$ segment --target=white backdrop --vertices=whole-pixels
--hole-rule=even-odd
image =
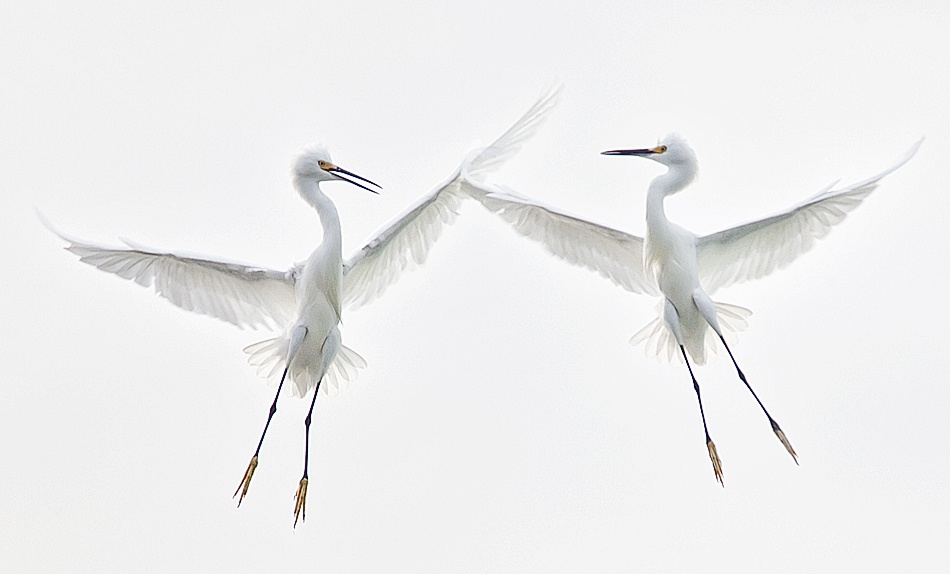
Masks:
[[[950,7],[940,2],[827,3],[691,2],[555,3],[479,2],[465,9],[438,2],[328,4],[318,0],[263,9],[226,3],[119,7],[93,3],[20,3],[0,8],[0,197],[3,283],[0,403],[0,548],[10,571],[136,571],[513,572],[945,570],[950,510],[948,440],[946,245]],[[836,179],[859,180],[889,166],[920,136],[928,137],[916,158],[892,176],[830,237],[784,272],[719,292],[716,298],[756,312],[733,351],[801,457],[796,468],[727,360],[697,370],[711,431],[724,463],[725,489],[713,480],[692,388],[683,366],[654,364],[626,340],[653,316],[655,301],[623,291],[592,273],[565,265],[516,235],[476,204],[466,204],[423,268],[405,276],[376,303],[344,316],[344,340],[371,363],[345,394],[316,402],[307,523],[292,530],[293,496],[302,465],[304,401],[285,398],[271,428],[249,496],[239,510],[231,497],[256,442],[273,392],[246,364],[241,348],[266,336],[182,311],[137,286],[78,263],[32,214],[37,207],[65,232],[114,245],[120,236],[158,247],[210,254],[281,269],[306,257],[319,239],[318,219],[291,189],[288,166],[297,148],[316,139],[328,144],[336,162],[383,185],[379,198],[344,184],[326,186],[342,213],[345,252],[353,252],[380,225],[449,173],[476,141],[487,143],[508,128],[555,77],[566,84],[563,100],[546,126],[494,180],[586,217],[642,235],[646,184],[663,169],[649,162],[601,157],[602,149],[649,146],[669,130],[685,134],[700,158],[701,178],[667,203],[670,219],[704,234],[788,207]]]

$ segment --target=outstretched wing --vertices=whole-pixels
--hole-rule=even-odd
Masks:
[[[697,244],[697,263],[700,280],[707,292],[712,293],[720,288],[736,283],[766,276],[777,269],[783,268],[812,247],[815,241],[824,237],[867,197],[877,186],[880,180],[903,165],[913,157],[923,140],[919,140],[896,164],[876,176],[840,189],[832,189],[834,184],[804,202],[776,215],[699,238]]]
[[[64,236],[47,224],[49,228],[69,244],[66,249],[79,257],[81,261],[146,287],[153,286],[157,293],[183,309],[215,317],[241,327],[283,328],[292,318],[296,307],[293,271],[283,272],[159,251],[129,244],[129,248],[112,248],[88,243]]]
[[[496,190],[472,193],[474,197],[488,209],[510,224],[519,233],[541,244],[553,255],[575,265],[585,267],[598,273],[631,292],[652,295],[660,294],[655,283],[644,273],[643,238],[579,218],[509,190]]]
[[[344,263],[343,292],[343,304],[349,308],[356,308],[372,301],[397,280],[402,273],[413,266],[423,264],[431,247],[440,235],[443,227],[454,222],[460,205],[473,185],[481,185],[481,179],[515,154],[521,146],[536,130],[556,103],[561,89],[559,85],[545,92],[519,121],[488,147],[471,153],[448,179],[423,196],[405,211],[380,229],[363,248]]]
[[[556,83],[546,90],[521,118],[495,141],[487,147],[471,152],[459,169],[462,174],[469,183],[483,181],[486,175],[497,170],[520,150],[523,144],[535,134],[558,102],[564,85]]]

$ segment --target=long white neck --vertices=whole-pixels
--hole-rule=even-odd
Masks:
[[[300,195],[317,211],[321,222],[323,236],[321,244],[317,248],[314,254],[321,253],[321,259],[325,261],[330,260],[337,261],[342,267],[342,245],[341,226],[338,212],[334,204],[319,188],[319,182],[311,178],[298,178],[294,181]]]
[[[684,164],[674,164],[670,166],[667,172],[653,179],[648,187],[646,216],[647,222],[647,229],[661,230],[670,224],[665,214],[664,203],[665,198],[682,190],[695,179],[697,172],[695,165],[690,163]]]

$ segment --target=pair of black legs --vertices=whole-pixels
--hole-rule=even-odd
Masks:
[[[309,432],[316,399],[322,379],[317,382],[305,422],[305,448],[304,469],[295,498],[295,527],[299,519],[305,520],[305,510],[308,481],[309,451]],[[277,400],[288,373],[289,363],[284,370],[261,436],[254,454],[251,459],[241,482],[233,495],[239,496],[238,507],[247,493],[249,485],[258,464],[259,452],[270,423],[277,410]],[[697,398],[704,430],[707,449],[713,468],[716,480],[723,486],[722,466],[714,443],[710,437],[702,403],[700,389],[692,369],[684,345],[679,345],[692,381]],[[768,419],[773,431],[797,464],[797,455],[781,428],[769,413],[748,382],[746,377],[739,367],[724,337],[720,334],[720,338],[736,369],[739,377],[748,389]]]
[[[722,466],[715,446],[709,435],[702,403],[699,385],[694,375],[684,346],[680,344],[680,348],[688,369],[698,401],[703,425],[708,453],[712,463],[716,480],[724,487],[722,476]],[[725,347],[737,371],[739,377],[748,389],[769,420],[772,430],[798,465],[797,455],[781,428],[769,413],[748,382],[744,374],[739,367],[723,336],[720,334],[720,339]]]
[[[308,413],[305,422],[305,452],[303,476],[300,481],[295,498],[294,521],[294,527],[299,519],[305,520],[305,510],[308,479],[309,447],[309,433],[314,406],[322,378],[317,383]],[[285,368],[272,404],[260,439],[254,454],[251,459],[243,478],[233,496],[240,494],[238,502],[238,507],[247,493],[251,479],[257,466],[259,453],[270,422],[277,411],[277,401],[288,372],[290,361],[288,361],[288,367]]]

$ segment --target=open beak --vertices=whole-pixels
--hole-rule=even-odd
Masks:
[[[659,146],[646,149],[611,150],[602,152],[602,155],[624,155],[647,156],[654,154],[663,153],[664,149]]]
[[[340,179],[348,182],[378,195],[379,191],[366,186],[361,181],[371,185],[381,190],[381,186],[363,177],[332,164],[323,168],[325,171],[334,175]]]

